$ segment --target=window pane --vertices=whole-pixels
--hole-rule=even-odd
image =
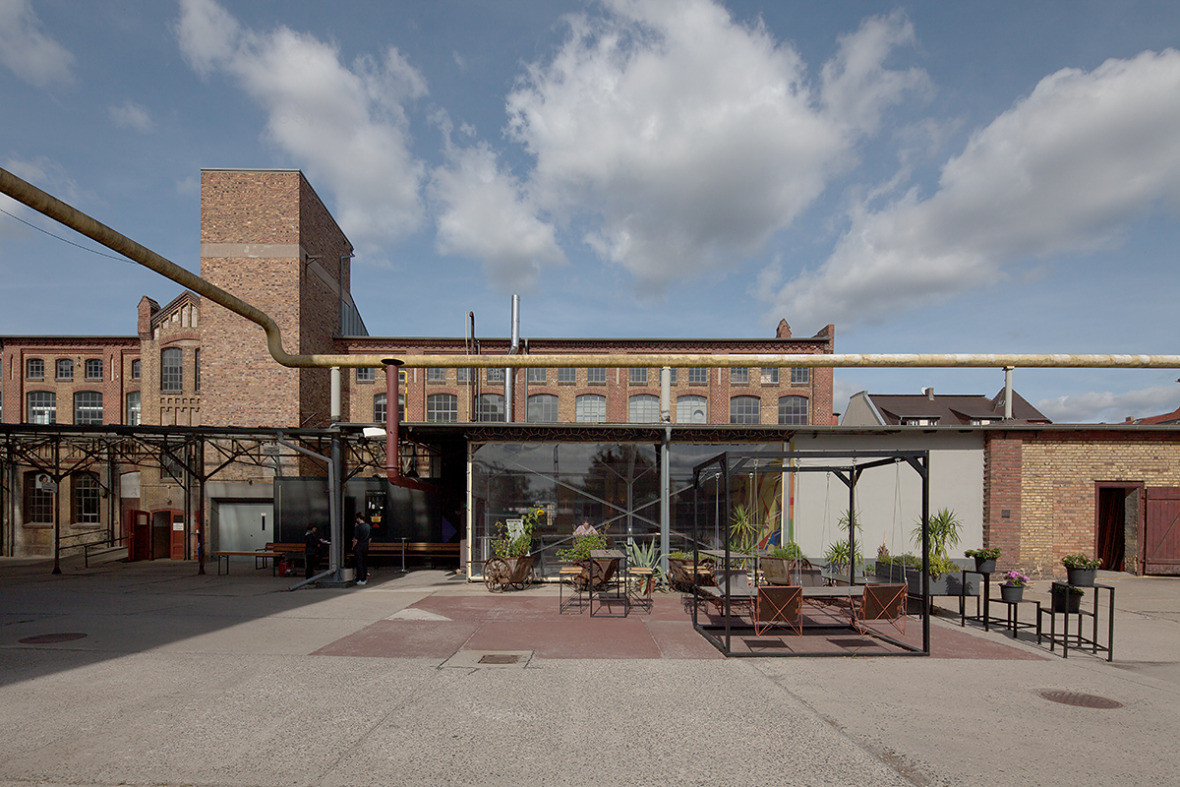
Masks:
[[[457,396],[453,394],[441,393],[443,394],[432,394],[427,397],[427,422],[457,422],[458,401]]]
[[[778,424],[808,424],[808,399],[800,396],[784,396],[779,399],[778,414]]]
[[[74,375],[74,364],[72,359],[60,359],[56,361],[56,380],[72,380]]]
[[[371,367],[356,368],[356,382],[371,382],[375,380],[375,369]]]
[[[458,383],[463,384],[467,384],[471,382],[472,378],[472,369],[468,368],[456,368],[456,378]]]
[[[587,368],[587,383],[606,383],[606,368]]]
[[[532,383],[545,383],[547,380],[547,369],[543,368],[527,368],[527,382]]]
[[[183,354],[181,348],[165,348],[161,354],[161,375],[160,390],[166,392],[179,392],[183,390]]]
[[[28,408],[28,422],[34,424],[56,424],[56,396],[54,392],[40,391],[28,392],[27,398]]]
[[[504,396],[499,394],[483,394],[477,397],[475,420],[482,422],[503,422],[505,418],[505,403]]]
[[[503,383],[505,380],[505,368],[487,368],[486,381],[489,383]]]
[[[761,382],[764,384],[777,384],[779,381],[779,370],[776,368],[761,368]]]
[[[442,368],[427,368],[426,378],[427,382],[445,382],[446,378],[446,369]]]
[[[30,358],[26,360],[26,379],[44,379],[44,363],[43,359],[35,358]]]
[[[526,421],[531,422],[556,422],[558,418],[558,397],[551,394],[536,394],[528,397],[527,404]]]
[[[74,423],[78,425],[101,425],[103,421],[103,398],[101,392],[81,391],[74,394]]]
[[[134,380],[141,380],[141,375],[142,365],[140,359],[136,359],[131,362],[131,378]]]
[[[791,384],[809,384],[810,380],[810,367],[803,367],[801,368],[791,368]]]
[[[660,414],[659,407],[659,397],[648,394],[641,394],[630,397],[629,402],[629,422],[636,423],[658,422]]]
[[[631,368],[629,371],[629,383],[633,385],[645,385],[648,381],[648,369],[644,368]]]
[[[100,507],[99,509],[100,490],[96,474],[91,473],[75,474],[71,479],[71,484],[73,519],[75,523],[100,523]]]
[[[730,378],[731,384],[749,384],[749,368],[732,368],[730,371]]]
[[[129,392],[126,397],[126,417],[125,422],[127,425],[136,426],[140,425],[142,416],[141,403],[141,396],[140,392]]]
[[[374,422],[384,424],[387,419],[387,395],[383,393],[375,395],[373,400],[374,414]],[[399,395],[398,399],[399,403],[399,408],[398,413],[399,421],[404,420],[404,396]]]
[[[51,523],[53,519],[53,510],[54,494],[36,488],[36,481],[39,471],[31,471],[24,474],[23,515],[24,523]]]
[[[730,399],[730,424],[760,424],[760,410],[761,402],[758,397],[748,396],[737,396]]]
[[[579,395],[575,400],[577,422],[597,423],[606,422],[606,396],[594,394]]]
[[[577,368],[568,367],[558,368],[557,377],[559,383],[575,383],[577,378]]]
[[[688,371],[688,382],[691,384],[707,384],[708,380],[708,368],[690,368]]]
[[[103,376],[103,359],[85,359],[85,380],[102,380]]]
[[[702,396],[679,396],[677,402],[676,423],[707,423],[707,399]]]

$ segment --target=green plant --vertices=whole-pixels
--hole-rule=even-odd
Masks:
[[[1068,592],[1069,595],[1075,595],[1079,596],[1084,594],[1083,588],[1058,584],[1054,583],[1051,587],[1051,591],[1053,595],[1064,595]]]
[[[937,579],[946,574],[955,574],[961,571],[960,566],[956,564],[944,554],[931,555],[928,562],[927,572],[933,579]]]
[[[535,508],[525,513],[521,518],[521,527],[518,532],[514,532],[506,527],[503,522],[496,522],[497,534],[491,543],[495,556],[502,558],[517,558],[527,556],[530,552],[535,531],[546,515],[542,508]]]
[[[958,545],[961,538],[962,524],[953,510],[948,508],[942,508],[929,518],[927,527],[929,535],[931,551],[935,555],[946,557],[949,549]],[[921,545],[923,528],[920,520],[912,533],[914,543]]]
[[[790,540],[787,544],[773,547],[768,551],[767,556],[771,558],[790,560],[798,560],[804,557],[801,548],[794,542]]]
[[[1079,553],[1064,556],[1061,560],[1062,564],[1067,568],[1080,569],[1098,569],[1101,565],[1101,560],[1089,558],[1084,554]]]
[[[738,552],[751,553],[757,545],[760,533],[760,527],[754,520],[749,510],[743,505],[739,505],[734,508],[731,516],[730,533],[731,549]]]
[[[887,555],[883,557],[879,556],[877,560],[877,565],[897,565],[916,568],[921,568],[921,557],[907,553],[902,555]]]
[[[574,537],[571,548],[557,550],[556,554],[559,560],[570,562],[586,561],[590,560],[592,551],[604,550],[608,548],[609,544],[605,526],[601,531],[583,534]]]
[[[824,554],[824,560],[832,567],[842,568],[848,566],[851,558],[853,562],[858,563],[862,562],[862,556],[859,547],[854,554],[850,554],[849,542],[846,540],[842,540],[830,544]]]
[[[997,560],[1001,555],[1001,550],[997,548],[984,549],[966,550],[964,554],[969,558],[974,558],[978,560]]]

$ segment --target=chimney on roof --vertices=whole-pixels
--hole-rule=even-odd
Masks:
[[[926,387],[922,389],[922,393],[928,398],[926,399],[933,401],[934,397],[934,387]]]
[[[791,338],[791,329],[787,321],[783,317],[777,327],[776,334],[776,338]]]

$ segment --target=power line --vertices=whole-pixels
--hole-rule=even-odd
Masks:
[[[66,239],[19,217],[0,207],[0,212],[21,223],[31,228],[79,249],[99,256],[129,264],[135,264],[133,261],[121,256],[118,256],[101,252]]]

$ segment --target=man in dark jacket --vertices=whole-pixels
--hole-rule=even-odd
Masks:
[[[367,557],[371,534],[371,529],[363,514],[357,513],[356,518],[352,546],[356,564],[356,585],[361,586],[366,585],[368,578]]]
[[[317,525],[311,524],[305,533],[305,577],[310,578],[317,572],[322,547],[329,543],[320,537]]]

